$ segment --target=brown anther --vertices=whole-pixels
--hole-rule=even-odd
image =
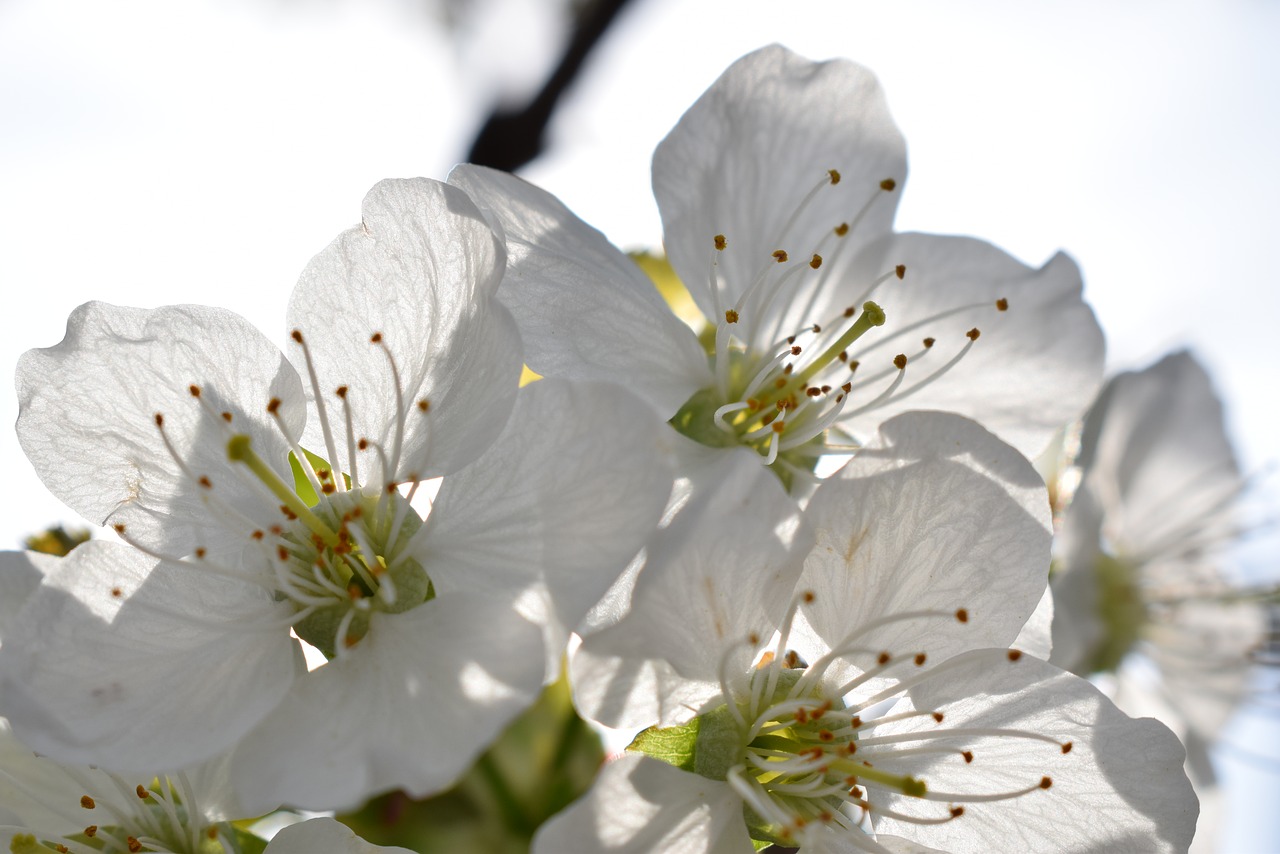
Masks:
[[[98,831],[98,825],[90,825],[83,830],[83,835],[89,838],[94,838]]]
[[[793,716],[796,723],[805,724],[810,720],[808,711],[804,707],[800,707],[796,711]]]
[[[901,280],[905,278],[906,266],[901,264],[896,266],[894,271],[897,278]]]
[[[792,335],[794,336],[789,336],[787,339],[787,344],[790,345],[794,344],[796,340],[796,336]]]
[[[855,742],[849,741],[840,750],[847,756],[853,756],[857,750],[857,746]]]
[[[895,367],[900,370],[905,369],[908,361],[905,354],[899,354],[892,360]]]
[[[881,651],[877,657],[877,664],[882,666],[888,663],[892,657],[887,651]]]
[[[755,632],[751,632],[748,636],[749,643],[753,646],[758,645],[760,641],[760,636]]]
[[[429,411],[430,407],[430,401],[425,398],[417,401],[417,407],[421,412],[425,413]]]
[[[383,337],[381,332],[374,332],[370,338],[370,344],[377,344],[382,343]]]
[[[828,172],[831,184],[834,185],[839,183],[841,179],[841,175],[839,171],[835,169],[829,169]]]
[[[303,338],[302,334],[299,329],[294,329],[291,333],[291,339],[298,343],[303,343]]]
[[[132,854],[137,854],[142,851],[143,846],[136,837],[128,836],[126,838],[126,843],[128,850]]]
[[[831,385],[823,385],[820,390],[825,394],[831,391]]]
[[[785,250],[779,249],[771,253],[773,258],[779,263],[785,263],[788,259],[788,254]]]
[[[774,422],[771,426],[773,431],[780,434],[785,430],[785,422],[779,420]]]
[[[816,334],[822,332],[821,325],[815,324],[811,327],[811,331]]]
[[[857,729],[863,726],[863,722],[860,716],[856,715],[851,718],[850,724],[851,728]]]
[[[322,492],[327,495],[333,494],[336,490],[336,486],[332,483],[327,482],[322,485]]]
[[[942,723],[944,719],[944,712],[936,711],[931,714],[936,723]]]
[[[216,840],[218,836],[219,832],[217,825],[210,825],[206,830],[206,835],[209,840]]]
[[[927,349],[931,348],[934,344],[936,340],[932,337],[927,337],[923,339],[923,346]]]
[[[813,269],[817,269],[821,267],[823,260],[821,256],[817,254],[814,254],[809,262],[809,266]]]
[[[274,525],[269,528],[271,534],[276,536],[280,536],[283,532],[282,526],[278,525]]]
[[[226,422],[229,423],[233,420],[233,416],[231,412],[224,411],[221,414],[222,419]]]
[[[792,364],[789,364],[784,367],[783,374],[786,376],[790,376],[793,371],[794,367]],[[815,329],[816,332],[816,326]]]
[[[69,849],[65,845],[59,844],[54,844],[54,850],[60,854],[69,854]]]
[[[289,557],[289,553],[286,547],[280,544],[277,549],[277,555],[280,561],[287,561]]]
[[[262,530],[255,530],[251,535],[252,538],[259,541],[263,539],[265,535]]]
[[[97,806],[94,800],[90,795],[83,795],[80,800],[80,806],[85,809],[93,809]]]
[[[896,187],[896,181],[892,178],[887,178],[882,180],[879,185],[882,190],[888,192],[893,191]]]
[[[959,623],[967,623],[969,616],[967,609],[961,608],[955,612],[955,617]]]
[[[848,318],[853,317],[855,313],[855,308],[851,306],[846,308],[843,312],[843,317]],[[842,351],[842,354],[846,354],[848,351]]]
[[[995,303],[997,310],[1002,312],[1007,311],[1009,304],[1007,298],[1000,298]]]
[[[722,252],[727,246],[727,241],[725,235],[721,234],[714,235],[713,241],[715,249]]]
[[[847,382],[842,384],[841,388],[844,393],[847,394],[851,392],[851,382]]]
[[[787,669],[796,669],[800,661],[798,653],[793,650],[788,650],[784,657],[784,664]]]
[[[345,385],[343,385],[338,387],[335,391],[336,396],[344,399],[347,395],[348,391],[348,387]]]
[[[816,760],[822,759],[825,754],[821,747],[814,746],[810,748],[800,751],[800,755]]]
[[[164,418],[163,414],[159,413],[155,413],[154,418],[155,425],[159,427],[163,427],[164,422]]]
[[[203,559],[207,553],[206,549],[202,547],[198,547],[195,551],[195,556],[199,559]]]
[[[833,819],[833,815],[829,812],[824,810],[818,816],[819,821],[826,823],[830,823]]]
[[[844,223],[842,222],[834,228],[834,233],[838,236],[844,237],[849,231],[849,227],[848,223]]]
[[[295,520],[299,517],[286,505],[280,505],[280,509],[285,518],[291,521]]]
[[[1008,660],[1014,662],[1018,661],[1022,656],[1022,651],[1015,649],[1010,649],[1007,654]]]
[[[193,384],[189,386],[189,393],[194,397],[199,398],[201,395],[201,388],[197,385]]]
[[[976,341],[980,336],[980,330],[975,327],[968,331],[965,335],[972,341]]]
[[[151,797],[151,793],[143,786],[140,783],[136,788],[136,795],[141,800],[146,800]]]
[[[734,324],[738,322],[739,318],[739,313],[733,309],[729,309],[725,311],[725,319],[727,323]]]
[[[851,360],[848,364],[850,372],[855,372],[861,363],[857,360]]]
[[[972,763],[973,759],[973,755],[972,751],[966,751],[968,750],[962,752],[962,756],[966,764]]]
[[[802,600],[805,604],[809,604],[813,602],[816,598],[815,594],[811,591],[805,590],[802,595]]]
[[[800,355],[802,352],[802,347],[796,345],[791,348],[792,355]]]
[[[864,796],[864,792],[860,787],[856,786],[852,786],[849,790],[849,794],[853,797],[861,800]]]
[[[367,450],[369,445],[369,441],[365,438],[361,438],[357,444],[358,449],[362,451]]]
[[[387,483],[385,489],[387,494],[391,494],[396,492],[397,486],[396,482],[392,481],[392,482]]]
[[[206,476],[201,476],[198,481],[200,486],[206,489],[211,489],[212,485],[210,479]]]
[[[279,398],[272,397],[267,406],[267,412],[273,415],[277,413],[282,402]]]
[[[915,655],[914,660],[915,666],[923,666],[927,659],[927,654],[922,652]]]
[[[1066,742],[1061,746],[1061,751],[1064,755],[1070,753],[1073,746],[1073,742]]]
[[[1052,785],[1052,779],[1048,776],[1044,776],[1041,780],[1039,786],[1042,789],[1049,789]]]
[[[123,596],[123,590],[119,587],[113,587],[111,590],[111,595],[115,598],[119,598]],[[87,808],[92,808],[91,806]]]
[[[950,814],[952,818],[957,818],[963,815],[965,811],[964,807],[960,806],[955,806],[950,809]]]
[[[806,395],[810,397],[817,397],[821,395],[821,389],[817,387],[810,387],[806,389]]]
[[[118,523],[112,526],[116,533],[122,535],[125,533],[126,527],[124,524]]]
[[[749,398],[746,402],[749,410],[753,412],[758,411],[761,405],[759,400],[753,398]]]
[[[825,742],[830,742],[834,740],[835,736],[831,731],[824,729],[819,731],[818,736],[819,740]]]

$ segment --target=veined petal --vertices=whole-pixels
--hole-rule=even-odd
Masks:
[[[904,233],[883,239],[860,255],[852,269],[853,280],[870,280],[896,265],[905,265],[904,278],[879,288],[874,295],[889,319],[885,335],[868,335],[848,355],[866,365],[888,366],[897,353],[913,356],[903,390],[875,411],[880,421],[909,409],[932,409],[955,412],[973,418],[1030,457],[1040,454],[1060,426],[1080,416],[1101,384],[1104,350],[1103,336],[1091,309],[1081,300],[1082,280],[1076,264],[1061,252],[1037,271],[990,244],[970,238]],[[965,347],[969,330],[977,328],[982,337],[942,378],[912,393],[913,375],[924,378]],[[937,340],[916,358],[921,339]]]
[[[859,631],[857,647],[900,655],[925,651],[936,662],[968,649],[1011,644],[1045,592],[1050,558],[1049,508],[1043,482],[1027,460],[973,421],[946,413],[908,413],[883,424],[879,441],[865,448],[840,473],[821,484],[806,510],[806,519],[818,532],[818,543],[806,563],[801,585],[820,592],[800,613],[827,649],[841,646],[850,631]],[[930,612],[910,619],[896,615]]]
[[[530,367],[544,376],[618,381],[656,407],[664,419],[670,417],[694,392],[709,385],[712,379],[704,351],[691,331],[669,309],[650,280],[602,234],[578,218],[554,196],[514,176],[477,166],[459,165],[448,179],[468,192],[505,233],[509,265],[498,295],[517,318]]]
[[[894,761],[894,770],[924,777],[931,792],[976,795],[1034,789],[1026,794],[992,802],[963,802],[964,814],[946,823],[921,825],[876,814],[874,807],[886,807],[907,816],[934,817],[945,804],[906,796],[889,789],[871,789],[876,830],[898,834],[954,852],[1095,851],[1158,852],[1186,851],[1195,830],[1195,799],[1182,768],[1184,753],[1174,734],[1155,720],[1127,718],[1090,683],[1027,655],[1013,660],[1005,649],[968,653],[911,690],[908,707],[945,712],[945,723],[936,725],[930,716],[909,717],[874,728],[873,737],[919,732],[933,744],[955,749],[909,754],[902,749]],[[990,730],[1015,730],[1048,740],[997,734]],[[962,760],[959,750],[971,751],[972,761]]]
[[[170,553],[186,554],[198,546],[218,550],[223,529],[209,510],[210,495],[252,517],[280,515],[256,483],[245,482],[227,458],[227,442],[232,432],[250,435],[259,455],[289,482],[288,447],[267,407],[273,399],[281,400],[276,413],[294,436],[301,433],[307,416],[300,378],[274,345],[239,315],[220,309],[198,306],[171,306],[149,311],[88,302],[70,315],[65,340],[53,347],[28,351],[18,362],[17,385],[21,409],[16,428],[20,442],[46,486],[73,509],[99,524],[126,525],[133,540]]]
[[[445,594],[401,614],[374,613],[368,634],[348,653],[299,678],[274,713],[247,737],[232,759],[232,781],[248,805],[267,804],[274,798],[308,809],[350,808],[372,794],[399,787],[418,797],[448,788],[505,726],[535,699],[542,681],[544,656],[539,631],[492,591],[488,596],[466,593]]]
[[[32,748],[64,762],[132,772],[181,767],[207,758],[229,747],[274,707],[302,667],[301,658],[282,621],[291,611],[252,585],[203,574],[198,563],[157,561],[116,543],[91,541],[63,557],[9,627],[0,650],[0,712],[9,718],[16,734]]]
[[[360,838],[350,828],[331,818],[321,817],[288,826],[277,833],[266,847],[264,854],[315,854],[320,851],[329,854],[376,854],[383,851],[392,854],[414,854],[406,848],[374,845]]]
[[[323,394],[334,434],[344,435],[343,406],[349,404],[354,438],[378,442],[394,471],[386,474],[375,454],[366,454],[359,464],[372,482],[428,478],[456,470],[482,452],[503,428],[518,382],[521,361],[519,339],[510,316],[494,299],[505,261],[505,250],[467,195],[453,186],[426,179],[379,182],[364,199],[362,224],[345,232],[308,264],[290,300],[289,325],[305,339],[318,377],[319,390],[310,388],[311,399]],[[314,451],[326,446],[318,420],[314,418],[305,440]],[[302,364],[304,353],[294,346],[295,363]],[[394,450],[398,440],[403,446],[397,462]]]
[[[905,142],[891,118],[879,83],[869,71],[843,59],[815,64],[775,44],[749,54],[731,65],[685,114],[654,152],[653,184],[663,222],[666,248],[673,266],[705,314],[712,318],[735,303],[780,249],[803,261],[822,250],[814,241],[842,224],[854,224],[839,253],[846,260],[868,241],[890,232],[898,194],[881,190],[881,181],[893,179],[899,192],[906,177]],[[838,170],[839,182],[822,188],[808,205],[801,205],[807,193],[828,177],[828,170]],[[713,259],[722,279],[719,298],[714,297],[708,284]],[[728,250],[716,253],[715,236],[724,235]]]
[[[519,596],[520,613],[545,628],[549,675],[554,677],[569,634],[603,595],[654,530],[673,484],[667,449],[671,433],[644,402],[613,383],[569,383],[548,378],[522,389],[507,429],[485,456],[444,481],[426,525],[420,531],[413,547],[440,592],[466,590],[481,594],[500,589]]]
[[[0,552],[0,645],[4,640],[7,628],[20,613],[27,600],[39,587],[44,576],[54,570],[58,564],[60,558],[34,552]]]
[[[1019,632],[1013,643],[1013,647],[1043,660],[1049,660],[1052,653],[1052,626],[1054,618],[1054,601],[1052,588],[1046,587],[1043,596],[1030,617]]]
[[[726,782],[709,780],[648,757],[631,754],[604,765],[590,791],[540,827],[533,844],[533,854],[561,854],[565,852],[609,852],[613,854],[741,854],[752,850],[743,819],[742,802]]]

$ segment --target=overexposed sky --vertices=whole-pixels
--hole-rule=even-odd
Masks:
[[[848,55],[878,72],[909,145],[910,171],[899,212],[899,228],[982,236],[1036,265],[1062,247],[1080,262],[1116,368],[1142,366],[1172,347],[1190,344],[1215,371],[1248,472],[1275,462],[1280,400],[1274,325],[1280,314],[1280,275],[1270,253],[1280,220],[1280,5],[1269,0],[912,1],[634,0],[557,118],[548,155],[526,171],[625,247],[657,244],[661,235],[648,184],[649,155],[667,128],[731,60],[773,40],[814,58]],[[288,291],[309,258],[358,217],[361,196],[378,178],[422,174],[442,179],[465,149],[496,88],[528,89],[551,59],[563,21],[540,0],[484,0],[457,33],[445,33],[425,2],[385,0],[0,0],[0,282],[7,310],[0,314],[0,363],[11,367],[24,350],[60,341],[68,312],[89,298],[143,306],[180,302],[214,303],[239,311],[281,341]],[[45,493],[11,435],[0,440],[6,545],[71,513]],[[1238,785],[1276,796],[1280,773],[1265,769]],[[0,420],[12,424],[17,403],[12,391],[0,396]],[[1276,840],[1274,818],[1247,808],[1236,824],[1258,818]],[[1273,475],[1259,494],[1279,494]]]

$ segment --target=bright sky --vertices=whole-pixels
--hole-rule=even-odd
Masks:
[[[633,0],[633,7],[602,47],[555,127],[552,153],[528,172],[623,246],[655,245],[661,237],[647,177],[651,148],[730,60],[774,40],[814,58],[850,56],[878,72],[910,146],[911,172],[900,209],[899,228],[979,235],[1037,265],[1062,247],[1080,262],[1116,368],[1145,365],[1170,348],[1190,343],[1216,372],[1247,470],[1258,471],[1277,459],[1274,440],[1280,405],[1274,323],[1280,315],[1280,288],[1271,249],[1280,219],[1280,6],[1256,0],[1078,0],[1068,3],[793,1],[769,0]],[[537,80],[557,29],[536,0],[485,0],[482,16],[451,40],[412,2],[336,0],[10,0],[0,5],[0,282],[9,307],[0,318],[0,362],[11,366],[24,350],[60,341],[69,310],[89,298],[134,305],[197,302],[230,306],[282,341],[287,293],[308,259],[358,216],[361,196],[378,178],[421,174],[441,178],[462,154],[493,87]],[[46,494],[11,437],[0,442],[7,544],[70,513]],[[1278,847],[1274,811],[1242,796],[1231,851]],[[1250,760],[1227,763],[1237,792],[1262,792],[1274,804],[1280,772]],[[1242,742],[1275,747],[1275,727],[1240,732]],[[17,402],[0,395],[0,420],[12,424]],[[1273,475],[1262,495],[1279,494]]]

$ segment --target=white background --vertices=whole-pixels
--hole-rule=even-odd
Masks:
[[[1084,267],[1088,295],[1108,334],[1112,369],[1143,366],[1174,346],[1191,345],[1217,375],[1246,471],[1259,472],[1274,460],[1280,385],[1276,352],[1280,283],[1273,252],[1280,219],[1280,6],[1263,0],[1075,0],[1071,2],[762,2],[758,0],[633,0],[557,118],[548,156],[526,171],[625,247],[658,244],[661,232],[648,187],[648,159],[654,144],[724,66],[750,49],[775,40],[814,58],[848,55],[878,72],[909,145],[911,169],[900,208],[899,228],[980,235],[1035,265],[1065,247]],[[539,81],[558,45],[558,15],[551,0],[485,0],[451,31],[428,8],[386,0],[112,0],[0,0],[0,363],[11,366],[25,349],[57,343],[70,309],[90,298],[140,306],[199,301],[233,308],[282,341],[287,292],[309,258],[358,217],[361,195],[382,176],[446,176],[499,88],[515,94]],[[1255,713],[1227,737],[1241,748],[1222,752],[1233,818],[1224,851],[1277,851],[1280,762],[1276,726]],[[45,493],[11,435],[0,441],[4,546],[71,514]],[[1252,572],[1276,572],[1274,549],[1252,550]],[[1258,504],[1277,506],[1275,475],[1254,494]],[[0,397],[0,419],[12,424],[17,404],[11,391]]]

